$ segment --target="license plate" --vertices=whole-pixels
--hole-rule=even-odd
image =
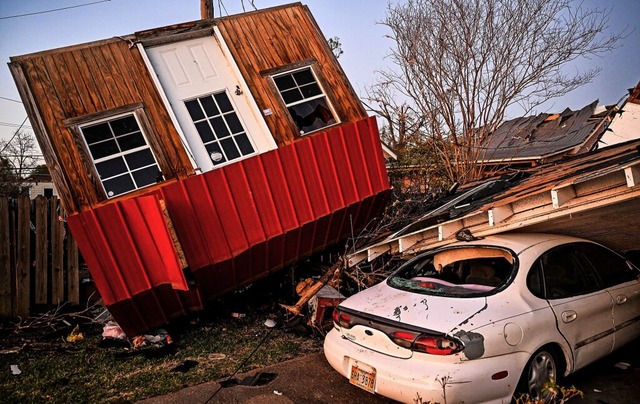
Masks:
[[[355,365],[353,365],[351,370],[350,383],[355,385],[371,393],[374,393],[375,382],[376,376],[376,371],[372,367],[372,371],[367,371]]]

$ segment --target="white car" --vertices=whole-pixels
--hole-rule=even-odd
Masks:
[[[334,312],[335,327],[325,337],[324,353],[331,366],[359,387],[401,402],[414,403],[447,403],[510,402],[517,389],[536,399],[548,399],[548,391],[542,387],[549,381],[570,374],[640,336],[640,271],[623,257],[602,246],[583,239],[549,234],[501,234],[470,242],[462,242],[424,253],[405,263],[384,281],[345,300]]]

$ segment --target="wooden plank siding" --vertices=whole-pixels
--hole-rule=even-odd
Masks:
[[[33,128],[67,213],[74,214],[97,205],[107,199],[96,173],[90,156],[78,128],[64,123],[87,115],[103,113],[131,104],[140,103],[147,119],[144,126],[150,133],[146,133],[150,145],[166,179],[181,178],[193,173],[192,165],[137,48],[130,48],[127,41],[117,39],[11,58],[10,66],[23,100],[31,100],[27,108],[36,122]]]
[[[266,122],[278,145],[290,144],[297,136],[297,129],[269,76],[268,71],[315,59],[313,66],[321,84],[341,123],[352,122],[366,118],[366,112],[329,47],[319,28],[307,7],[297,3],[292,5],[271,8],[267,11],[257,11],[215,20],[215,24],[219,29],[252,93],[260,110],[270,109],[274,114],[265,117]]]

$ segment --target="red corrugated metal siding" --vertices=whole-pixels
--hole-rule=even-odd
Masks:
[[[176,288],[185,288],[184,277],[176,278],[177,264],[175,253],[157,198],[164,200],[197,286],[205,300],[217,297],[321,250],[363,228],[375,216],[381,213],[389,194],[389,185],[375,119],[368,119],[311,135],[292,144],[188,179],[163,186],[152,195],[116,202],[69,218],[71,228],[79,242],[98,287],[110,309],[125,331],[132,335],[160,325],[168,319],[199,305],[192,295],[172,293],[172,289],[159,285],[172,285]],[[152,319],[148,313],[153,310],[161,310]],[[156,232],[162,235],[158,241]]]

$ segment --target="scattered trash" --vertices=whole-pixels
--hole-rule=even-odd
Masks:
[[[198,362],[193,360],[185,360],[183,363],[173,368],[171,371],[176,372],[186,373],[187,372],[191,369],[198,365]]]
[[[631,365],[629,363],[623,362],[619,362],[614,365],[614,366],[620,369],[627,370]]]
[[[108,321],[105,325],[103,329],[102,338],[109,339],[107,338],[122,340],[126,339],[126,335],[121,328],[116,322],[112,321]]]
[[[233,318],[243,318],[247,316],[244,313],[232,312],[231,315]]]
[[[273,393],[277,395],[282,396],[283,394],[283,393],[277,390],[274,390]]]
[[[597,393],[601,393],[602,391],[598,389],[594,389],[594,392]]]
[[[264,324],[266,327],[271,328],[275,327],[277,323],[273,320],[271,319],[267,319]]]
[[[82,332],[80,332],[80,328],[79,324],[74,327],[74,328],[70,334],[66,337],[66,341],[72,343],[83,340],[84,336]]]
[[[19,369],[18,365],[10,365],[10,368],[13,375],[18,375],[22,373],[23,372]]]

